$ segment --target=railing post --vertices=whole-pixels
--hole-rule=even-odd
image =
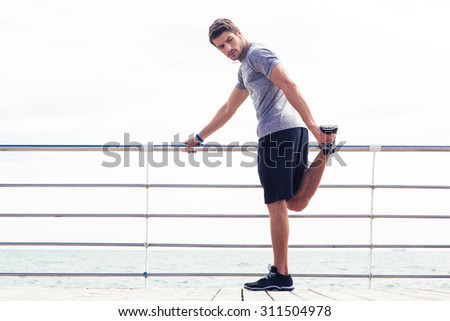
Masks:
[[[369,244],[370,245],[369,252],[369,274],[368,287],[370,290],[372,285],[372,281],[373,253],[373,236],[374,228],[373,230],[374,214],[374,202],[375,180],[375,171],[376,157],[376,153],[381,151],[381,145],[370,145],[369,150],[373,153],[372,166],[371,189],[371,200],[370,211]]]

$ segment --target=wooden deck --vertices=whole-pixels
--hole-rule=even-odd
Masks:
[[[19,300],[30,301],[42,301],[47,300],[66,301],[79,300],[86,301],[90,300],[95,301],[219,301],[450,301],[450,290],[440,289],[334,289],[297,289],[291,292],[255,292],[237,288],[166,288],[144,289],[114,289],[42,288],[0,288],[0,301],[15,301]]]

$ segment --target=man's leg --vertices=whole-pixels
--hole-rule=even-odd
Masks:
[[[323,175],[327,162],[327,156],[320,151],[313,163],[310,166],[304,173],[301,179],[300,185],[295,195],[291,199],[286,202],[287,208],[294,211],[301,211],[306,208],[309,202],[317,190],[320,184],[321,179]]]
[[[272,243],[273,251],[274,261],[273,265],[277,268],[279,273],[284,275],[288,275],[288,249],[289,227],[289,222],[287,205],[285,200],[282,200],[267,204],[269,212],[270,218],[270,226]]]
[[[266,276],[255,282],[245,283],[244,288],[255,291],[268,291],[272,290],[285,291],[292,291],[294,288],[293,279],[288,273],[288,249],[289,227],[288,213],[286,201],[284,200],[273,202],[268,204],[268,206],[270,217],[270,225],[274,259],[274,264],[269,268],[269,272]]]
[[[297,211],[301,211],[306,208],[314,194],[315,194],[319,186],[325,169],[327,164],[328,156],[321,150],[314,161],[310,166],[304,173],[301,179],[299,187],[293,198],[287,201],[287,206],[289,210]],[[327,134],[327,145],[335,141],[337,128],[332,132]]]

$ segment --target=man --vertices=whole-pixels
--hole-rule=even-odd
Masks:
[[[318,187],[327,162],[327,156],[333,153],[335,148],[334,142],[337,128],[331,128],[326,135],[315,122],[309,108],[296,85],[291,79],[274,53],[260,44],[247,41],[239,29],[229,19],[218,19],[210,26],[209,33],[210,42],[229,59],[242,62],[238,74],[238,81],[225,104],[221,107],[213,118],[198,134],[187,141],[185,151],[190,152],[193,146],[197,145],[228,122],[247,97],[251,96],[258,117],[258,171],[270,217],[270,226],[274,260],[269,273],[257,282],[247,283],[243,286],[250,290],[280,290],[289,291],[294,289],[293,281],[288,270],[288,245],[289,229],[288,210],[300,211],[305,208]],[[308,157],[308,129],[313,134],[322,150],[308,169],[307,163]]]

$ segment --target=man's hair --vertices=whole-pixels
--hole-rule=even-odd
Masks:
[[[236,34],[239,29],[236,26],[231,20],[224,18],[220,18],[215,20],[209,29],[209,37],[210,43],[214,45],[213,40],[217,38],[224,32],[231,32]]]

